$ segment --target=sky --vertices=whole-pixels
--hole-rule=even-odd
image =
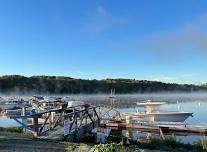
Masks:
[[[126,78],[141,80],[149,80],[184,84],[182,83],[196,84],[207,83],[207,0],[17,0],[0,0],[0,75],[6,75],[15,74],[27,76],[38,75],[46,75],[67,76],[76,78],[89,79]]]

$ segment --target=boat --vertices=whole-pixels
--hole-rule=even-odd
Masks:
[[[37,102],[40,106],[41,104],[41,107],[48,109],[49,108],[60,107],[62,103],[61,99],[54,97],[46,97],[42,100],[40,100]]]
[[[67,96],[62,98],[62,102],[67,103],[67,108],[77,107],[78,106],[83,106],[87,104],[83,101],[70,99],[72,98]]]
[[[31,105],[29,103],[29,101],[24,100],[20,98],[5,98],[3,99],[2,97],[0,104],[0,109],[4,111],[7,110],[12,110],[22,106],[27,106]]]
[[[14,102],[4,102],[6,103],[1,103],[0,106],[1,111],[2,110],[6,110],[15,109],[18,105],[18,103]]]
[[[22,114],[22,109],[16,109],[14,110],[6,110],[5,112],[5,116],[21,116]],[[31,114],[31,109],[27,110],[26,110],[25,114],[27,115]]]
[[[147,100],[146,102],[138,102],[135,104],[139,107],[144,107],[145,111],[138,112],[140,111],[134,112],[128,112],[123,114],[123,116],[128,117],[128,118],[131,117],[131,119],[139,121],[145,121],[156,122],[160,121],[169,122],[184,122],[188,117],[193,116],[193,113],[191,112],[173,111],[175,112],[166,112],[160,111],[160,106],[166,103],[164,102],[151,102],[151,100]]]
[[[68,108],[80,106],[84,106],[85,104],[85,102],[81,101],[69,101],[67,102],[68,104],[67,108],[68,106]]]
[[[156,113],[124,113],[128,115],[129,115],[133,118],[139,121],[146,121],[155,122],[159,121],[170,122],[183,122],[189,117],[193,115],[193,113],[189,112],[162,112],[158,113],[158,112]]]

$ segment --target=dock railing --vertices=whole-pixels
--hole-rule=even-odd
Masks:
[[[66,138],[70,138],[72,137],[67,137],[70,135],[73,137],[71,138],[77,139],[80,138],[81,135],[86,133],[86,132],[90,131],[95,128],[99,126],[100,120],[99,116],[96,109],[100,108],[98,107],[100,106],[92,106],[90,107],[86,107],[82,110],[71,112],[73,113],[68,113],[64,115],[64,137]]]
[[[64,136],[66,136],[72,132],[78,132],[81,127],[90,123],[91,123],[92,127],[92,128],[97,127],[98,124],[99,126],[100,119],[96,109],[100,108],[98,107],[100,106],[81,105],[79,106],[67,107],[63,106],[59,108],[56,108],[43,111],[38,113],[34,113],[29,115],[15,116],[8,116],[12,119],[13,119],[21,125],[27,132],[31,132],[34,136],[39,136],[43,135],[49,131],[57,128],[60,127],[64,128]],[[28,125],[28,124],[28,120],[30,120],[32,124]]]

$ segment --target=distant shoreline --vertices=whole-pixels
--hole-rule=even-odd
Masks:
[[[141,93],[139,94],[148,93],[178,93],[178,92],[182,93],[203,92],[207,92],[207,85],[180,84],[172,83],[166,83],[155,81],[142,80],[128,79],[113,79],[93,80],[77,79],[69,77],[51,76],[36,76],[28,77],[17,75],[8,75],[4,76],[0,76],[0,94],[19,94],[23,95],[28,94],[32,95],[37,94],[108,94],[112,91],[110,90],[114,88],[117,94],[132,94]]]

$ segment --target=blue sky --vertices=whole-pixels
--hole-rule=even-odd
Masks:
[[[187,83],[206,83],[207,81],[207,21],[207,1],[203,0],[133,0],[126,1],[124,0],[95,0],[20,0],[0,0],[0,75],[13,74],[18,74],[27,76],[36,75],[57,75],[88,79],[121,78],[125,78],[154,80],[166,82]]]

